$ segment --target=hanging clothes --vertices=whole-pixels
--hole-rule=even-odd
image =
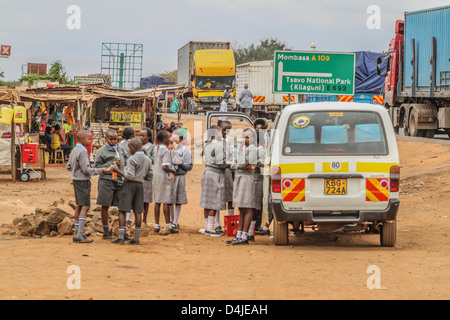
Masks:
[[[73,126],[71,125],[75,124],[73,112],[73,105],[70,105],[65,108],[64,112],[67,122],[68,125]]]

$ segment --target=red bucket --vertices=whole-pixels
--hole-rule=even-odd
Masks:
[[[229,216],[224,216],[224,231],[226,236],[231,237],[235,237],[237,234],[238,227],[239,221],[239,215],[227,215]]]

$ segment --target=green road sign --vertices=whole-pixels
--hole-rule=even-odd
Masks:
[[[294,51],[276,51],[274,54],[274,84],[273,93],[303,94],[340,95],[354,95],[355,79],[355,53],[315,52],[308,51],[304,52]]]

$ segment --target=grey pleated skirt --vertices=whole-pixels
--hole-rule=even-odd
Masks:
[[[257,209],[255,210],[260,210],[262,209],[263,195],[263,185],[264,181],[262,180],[254,180],[253,185],[252,202],[252,208]]]
[[[153,175],[153,188],[154,202],[161,204],[173,204],[174,196],[174,183],[173,174],[164,172]]]
[[[175,180],[174,187],[174,195],[175,199],[174,200],[174,204],[180,205],[181,204],[186,204],[188,203],[187,199],[186,186],[186,182],[185,175],[177,175]]]
[[[201,183],[201,194],[200,207],[205,209],[218,210],[226,210],[225,180],[225,174],[211,171],[205,170],[202,176]]]
[[[253,190],[253,175],[240,174],[239,172],[236,172],[234,181],[233,196],[233,208],[252,208],[253,202],[253,198],[252,194]]]
[[[226,198],[226,202],[232,202],[233,200],[233,178],[232,171],[228,168],[226,169],[225,170],[225,186]]]
[[[153,194],[152,189],[153,191],[152,181],[144,180],[143,184],[144,190],[144,203],[152,203],[153,201]]]

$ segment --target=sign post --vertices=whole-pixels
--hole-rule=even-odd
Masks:
[[[1,45],[0,48],[0,57],[3,58],[9,58],[11,54],[11,46],[5,45]]]
[[[303,52],[299,51],[276,51],[274,55],[274,84],[273,93],[336,95],[353,95],[355,84],[355,53],[315,52],[307,51]]]

